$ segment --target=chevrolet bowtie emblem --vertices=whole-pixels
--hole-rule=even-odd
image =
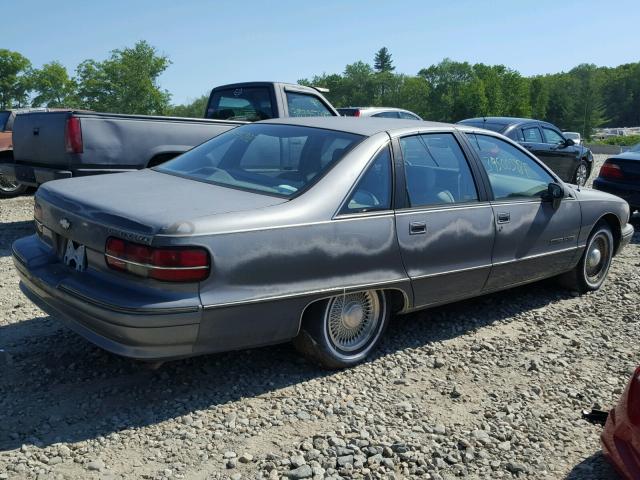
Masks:
[[[71,224],[69,220],[65,218],[63,218],[59,220],[60,227],[61,226],[64,230],[68,230],[71,226]]]

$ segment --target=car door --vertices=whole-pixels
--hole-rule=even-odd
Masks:
[[[562,272],[569,266],[577,252],[577,242],[581,219],[581,213],[579,203],[570,189],[564,187],[565,195],[557,207],[543,198],[550,182],[557,182],[556,178],[535,159],[509,142],[492,135],[469,133],[468,138],[486,172],[493,198],[491,202],[494,211],[496,234],[492,255],[492,269],[485,290],[490,291],[549,276]]]
[[[577,165],[576,158],[575,147],[566,145],[566,140],[558,130],[542,125],[541,127],[544,141],[548,148],[545,152],[543,160],[563,181],[572,181],[574,176],[575,170]]]
[[[456,136],[450,132],[407,135],[398,139],[396,161],[399,161],[396,191],[407,195],[397,195],[396,216],[397,235],[405,268],[411,280],[414,293],[414,303],[416,307],[441,303],[454,299],[475,295],[481,291],[488,277],[495,231],[492,208],[486,197],[484,186],[478,182],[479,168],[473,161],[469,162]]]

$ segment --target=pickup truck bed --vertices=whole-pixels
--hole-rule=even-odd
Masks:
[[[43,112],[24,114],[16,117],[14,128],[14,164],[3,164],[1,172],[10,177],[15,177],[20,183],[35,186],[50,180],[93,174],[109,173],[139,169],[159,164],[223,132],[245,123],[240,121],[146,116],[68,111],[64,112]]]

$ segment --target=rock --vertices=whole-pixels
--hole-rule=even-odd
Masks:
[[[506,469],[510,472],[516,474],[523,472],[527,472],[527,468],[524,464],[516,462],[510,461],[506,464]]]
[[[306,464],[285,473],[286,476],[291,479],[303,479],[307,478],[312,477],[313,473],[312,467]]]
[[[87,470],[92,471],[96,471],[101,472],[105,469],[105,465],[103,461],[99,459],[95,459],[87,463],[86,466]]]
[[[305,459],[302,455],[298,455],[298,456],[291,457],[290,460],[291,465],[295,468],[297,468],[306,464],[306,460]]]
[[[252,462],[254,457],[250,454],[248,453],[244,453],[239,457],[238,461],[241,463],[248,463]]]

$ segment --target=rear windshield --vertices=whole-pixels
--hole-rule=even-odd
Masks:
[[[4,131],[8,119],[10,115],[10,112],[2,111],[4,112],[0,112],[0,131]]]
[[[248,88],[234,88],[214,91],[211,97],[206,114],[206,118],[214,119],[227,120],[258,121],[273,118],[274,112],[270,90],[268,87],[250,87]]]
[[[286,125],[255,124],[242,126],[228,131],[193,149],[155,168],[158,171],[210,183],[285,197],[291,197],[311,186],[364,137],[358,135],[323,129]]]

